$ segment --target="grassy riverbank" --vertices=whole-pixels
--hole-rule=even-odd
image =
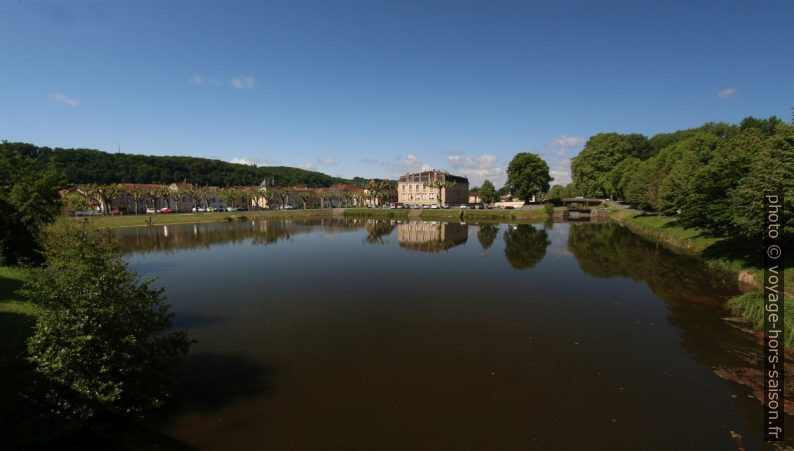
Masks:
[[[450,220],[473,221],[483,220],[520,221],[540,222],[549,219],[548,214],[542,209],[522,209],[506,210],[494,209],[490,210],[460,209],[449,208],[451,209],[422,209],[418,219],[427,220]],[[410,213],[417,210],[399,209],[380,209],[353,208],[345,209],[343,215],[347,217],[362,217],[386,219],[410,219]]]
[[[113,216],[96,216],[88,217],[89,223],[97,227],[129,227],[150,225],[159,225],[189,223],[214,222],[243,219],[261,219],[265,218],[284,219],[307,218],[333,216],[334,209],[311,209],[301,210],[252,211],[228,212],[191,213],[148,214]],[[71,220],[79,220],[83,218],[67,218]]]
[[[702,254],[705,250],[719,242],[721,239],[704,236],[700,230],[685,228],[676,224],[673,218],[644,214],[636,210],[611,208],[610,216],[636,233],[656,241],[661,242],[676,250],[692,254]]]

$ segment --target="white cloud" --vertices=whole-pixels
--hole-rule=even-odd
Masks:
[[[466,157],[461,154],[454,154],[447,156],[447,162],[451,168],[451,172],[457,175],[462,175],[469,178],[470,186],[481,185],[483,181],[487,179],[491,181],[498,187],[503,185],[506,178],[506,171],[499,163],[498,157],[494,155],[486,153],[478,157]]]
[[[249,165],[256,166],[270,166],[277,165],[278,161],[271,159],[266,158],[250,157],[234,157],[230,162],[232,163]]]
[[[243,76],[241,77],[236,77],[231,79],[230,83],[233,88],[238,89],[250,89],[254,87],[255,83],[255,78],[252,76]]]
[[[415,155],[409,153],[404,159],[397,163],[394,163],[386,161],[381,161],[381,166],[390,172],[402,174],[430,170],[431,166],[424,162]]]
[[[737,93],[737,89],[734,87],[729,87],[718,92],[717,95],[720,98],[727,98],[732,96]]]
[[[317,160],[317,163],[321,165],[335,165],[339,164],[339,160],[337,158],[333,157],[325,157],[327,158],[322,158]]]
[[[312,171],[316,170],[316,165],[313,163],[309,163],[304,163],[299,165],[298,167],[305,170]]]
[[[61,103],[71,106],[76,106],[80,105],[81,101],[77,99],[69,97],[63,94],[56,93],[49,95],[50,99],[55,101]]]
[[[548,171],[554,180],[551,183],[551,185],[559,184],[564,186],[572,182],[571,176],[570,163],[570,159],[562,159]]]
[[[204,85],[205,84],[205,80],[201,77],[198,75],[194,75],[188,79],[188,83],[194,86],[195,86],[199,87]]]
[[[559,157],[563,155],[570,149],[578,147],[584,144],[585,140],[583,137],[577,137],[573,136],[561,135],[550,142],[548,145],[556,149],[555,152]]]

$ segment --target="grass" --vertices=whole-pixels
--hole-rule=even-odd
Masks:
[[[37,306],[26,300],[21,290],[30,273],[27,269],[15,267],[0,266],[0,382],[0,430],[6,431],[0,438],[0,448],[17,446],[23,438],[37,435],[35,423],[31,418],[35,418],[35,409],[22,392],[30,389],[32,368],[26,360],[26,341],[32,334],[38,312]]]
[[[755,329],[762,329],[764,325],[764,318],[765,314],[764,309],[763,294],[760,292],[751,292],[732,298],[727,302],[727,306],[733,314],[741,317],[751,323]],[[785,296],[783,305],[784,315],[784,343],[787,348],[794,342],[794,310],[794,296]]]
[[[334,209],[298,209],[294,210],[228,212],[192,213],[152,214],[127,215],[119,216],[96,216],[88,217],[88,222],[97,227],[128,227],[152,225],[210,222],[237,220],[243,217],[250,219],[269,218],[286,219],[325,216],[330,216],[334,214]],[[67,218],[67,220],[80,220],[83,218]]]
[[[394,219],[408,219],[411,210],[405,209],[390,209],[368,208],[345,208],[343,214],[344,217],[355,217],[360,218],[367,217],[371,218]]]
[[[503,210],[499,209],[471,210],[464,210],[464,219],[469,220],[487,219],[504,220],[515,220],[536,221],[541,222],[550,219],[548,213],[541,207],[536,209],[523,209]]]
[[[720,241],[722,239],[705,236],[700,230],[682,227],[676,224],[674,218],[642,214],[635,210],[610,208],[610,216],[636,233],[666,244],[680,251],[693,254],[700,254]]]

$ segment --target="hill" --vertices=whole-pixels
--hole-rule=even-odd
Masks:
[[[9,148],[14,151],[30,155],[36,158],[42,167],[53,161],[64,173],[69,183],[74,184],[95,183],[99,184],[122,183],[160,183],[185,182],[211,186],[258,185],[264,178],[272,178],[278,186],[307,185],[313,187],[325,187],[337,183],[351,183],[350,180],[331,176],[318,172],[283,166],[259,167],[204,158],[181,156],[153,156],[119,153],[110,153],[92,149],[72,149],[41,147],[32,144],[3,142],[2,146]]]

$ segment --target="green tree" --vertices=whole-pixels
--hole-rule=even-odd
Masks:
[[[546,197],[547,200],[554,201],[559,201],[564,198],[567,198],[567,188],[561,185],[555,184],[550,189]]]
[[[302,203],[304,211],[306,208],[307,210],[307,204],[309,201],[313,196],[312,192],[306,191],[298,191],[297,194]]]
[[[794,184],[794,127],[783,124],[778,124],[776,133],[765,141],[749,171],[739,182],[737,187],[731,193],[731,218],[737,229],[737,233],[747,238],[760,241],[764,235],[764,193],[768,191],[776,191],[784,194],[785,226],[789,240],[794,236]]]
[[[63,196],[62,200],[65,208],[70,212],[82,211],[86,211],[89,207],[86,197],[75,192],[70,192]]]
[[[505,185],[514,196],[525,201],[529,201],[534,195],[549,191],[549,183],[553,180],[549,173],[549,168],[546,162],[536,154],[528,153],[518,153],[509,164],[507,172],[507,181]]]
[[[487,205],[493,204],[494,202],[498,201],[498,196],[495,187],[491,181],[485,180],[479,190],[478,195],[483,203]]]
[[[136,415],[148,409],[162,405],[169,395],[177,367],[188,350],[190,343],[184,332],[169,331],[172,317],[162,291],[150,287],[151,280],[141,282],[136,275],[128,269],[112,232],[93,230],[84,222],[80,224],[66,223],[46,241],[47,266],[34,273],[27,287],[29,298],[37,301],[43,309],[33,335],[28,342],[29,359],[47,392],[46,397],[51,413],[71,421],[82,421],[102,412]]]
[[[13,264],[24,262],[38,263],[43,260],[40,253],[44,228],[53,221],[62,207],[59,192],[65,181],[62,173],[51,163],[37,168],[35,158],[21,149],[16,149],[5,141],[0,144],[0,231],[0,263]]]

